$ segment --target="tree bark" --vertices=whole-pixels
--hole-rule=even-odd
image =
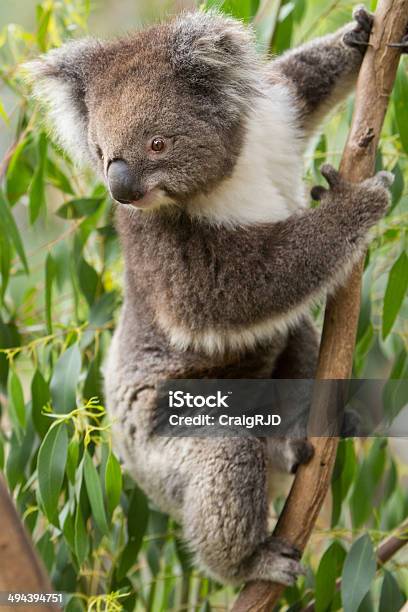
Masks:
[[[400,41],[404,35],[408,20],[408,0],[379,0],[370,42],[358,77],[355,106],[352,123],[340,166],[341,175],[353,182],[360,182],[374,174],[376,151],[389,99],[395,79],[400,53],[387,45]],[[315,450],[314,456],[308,464],[299,467],[289,495],[275,529],[274,535],[284,538],[303,551],[309,538],[330,485],[332,471],[336,455],[338,440],[335,436],[323,438],[310,438]],[[316,379],[345,379],[350,378],[360,305],[360,292],[363,260],[353,270],[345,285],[341,288],[327,302]],[[232,608],[233,612],[270,612],[284,590],[284,585],[260,581],[248,583],[241,592]],[[329,422],[334,403],[330,401],[330,392],[324,397],[320,392],[313,397],[310,419],[312,432],[312,424],[326,415]]]
[[[0,515],[1,519],[0,542],[0,592],[13,593],[53,593],[51,584],[25,530],[14,506],[2,477],[0,475]],[[35,605],[37,612],[48,612],[60,609],[56,604]],[[6,612],[22,608],[16,604],[10,604],[10,606],[0,606]]]

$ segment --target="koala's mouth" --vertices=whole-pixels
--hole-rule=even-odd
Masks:
[[[116,199],[119,204],[127,205],[139,209],[150,209],[159,207],[168,204],[174,203],[173,199],[167,192],[160,188],[156,187],[147,192],[139,198],[134,200]]]

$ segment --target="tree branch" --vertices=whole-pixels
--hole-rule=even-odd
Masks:
[[[407,24],[408,0],[379,0],[370,42],[358,78],[355,107],[352,123],[340,167],[341,174],[350,181],[359,182],[374,174],[376,151],[389,99],[395,79],[399,58],[399,51],[386,45],[402,39]],[[319,438],[310,437],[316,451],[309,464],[299,467],[289,495],[273,534],[284,538],[300,549],[304,550],[329,488],[338,442],[337,437]],[[327,303],[316,379],[348,379],[351,371],[360,304],[360,290],[363,265],[363,260],[354,269],[346,283]],[[245,586],[232,608],[233,612],[270,612],[284,590],[283,585],[260,581],[249,583]],[[330,393],[324,398],[320,392],[313,397],[309,429],[313,431],[312,424],[326,415],[328,422],[335,403],[330,401]]]
[[[0,542],[0,592],[39,593],[53,593],[52,588],[48,578],[17,513],[2,477],[0,474],[0,513],[1,519]],[[50,603],[37,606],[38,612],[47,612],[59,610],[59,606]],[[11,604],[3,610],[12,610],[16,606]]]

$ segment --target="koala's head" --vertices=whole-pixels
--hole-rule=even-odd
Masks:
[[[208,192],[231,173],[242,146],[245,118],[258,87],[259,65],[251,34],[239,22],[215,14],[196,12],[118,40],[105,42],[90,39],[69,43],[28,64],[37,97],[46,101],[58,140],[78,162],[90,162],[102,175],[114,199],[141,207],[148,207],[169,202],[183,203],[196,194]]]

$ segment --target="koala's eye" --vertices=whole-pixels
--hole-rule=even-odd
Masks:
[[[97,145],[96,148],[96,153],[99,159],[102,160],[104,159],[103,151],[99,145]]]
[[[152,151],[157,152],[163,152],[165,148],[165,140],[161,137],[154,137],[151,142],[151,147]]]

